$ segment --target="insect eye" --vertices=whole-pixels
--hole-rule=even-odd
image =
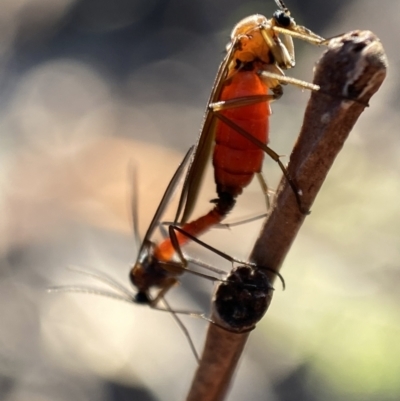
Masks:
[[[273,15],[273,17],[278,25],[282,27],[288,27],[290,26],[292,21],[291,17],[284,12],[280,10],[277,10]]]
[[[149,304],[150,302],[150,300],[147,294],[143,292],[138,292],[135,297],[134,299],[136,303],[141,304]]]

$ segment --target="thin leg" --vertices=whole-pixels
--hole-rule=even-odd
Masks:
[[[276,93],[278,94],[272,93],[274,94],[261,95],[257,95],[241,97],[213,103],[209,104],[209,108],[213,111],[218,111],[247,106],[252,105],[259,103],[266,102],[271,102],[278,99],[282,94]]]
[[[214,228],[222,228],[229,229],[233,227],[238,226],[256,221],[267,217],[269,213],[261,213],[263,214],[256,215],[251,217],[245,218],[231,222],[223,223],[217,224],[219,225],[214,226]]]
[[[268,211],[270,208],[270,201],[268,189],[268,186],[265,178],[261,172],[260,172],[256,174],[257,177],[263,193],[265,198],[267,209]]]
[[[285,289],[285,283],[283,278],[280,273],[271,268],[259,266],[253,263],[240,260],[225,253],[200,240],[196,237],[188,233],[181,228],[177,226],[170,226],[170,229],[177,231],[191,239],[192,241],[197,243],[207,249],[232,263],[236,263],[238,264],[245,265],[257,268],[261,268],[272,272],[278,276],[282,283]]]
[[[167,222],[160,222],[159,225],[159,229],[161,233],[161,235],[164,241],[167,237],[168,239],[168,234],[167,230],[165,226],[167,226],[175,223],[170,222],[166,223]]]
[[[140,236],[139,232],[138,209],[138,195],[137,170],[136,166],[132,161],[130,164],[129,172],[132,183],[131,192],[132,190],[131,197],[131,215],[133,231],[134,239],[138,251],[142,242]]]
[[[225,274],[225,272],[221,270],[207,264],[185,256],[183,253],[177,237],[175,231],[179,231],[184,235],[191,239],[194,239],[194,242],[204,246],[208,249],[203,242],[199,240],[195,237],[190,235],[175,225],[169,225],[169,234],[171,242],[177,255],[181,262],[177,262],[176,265],[179,266],[186,271],[190,272],[201,277],[214,280],[219,280],[214,277],[210,276],[188,269],[187,266],[189,261],[193,262],[205,268],[218,274]],[[170,265],[170,262],[164,262],[169,265]]]
[[[213,281],[219,281],[220,279],[216,277],[193,270],[187,267],[184,267],[182,263],[178,262],[166,262],[158,261],[159,265],[163,267],[163,269],[172,274],[177,275],[183,274],[185,272]],[[216,268],[206,263],[194,258],[189,257],[185,255],[185,264],[193,263],[213,272],[222,275],[227,273],[222,270]]]
[[[162,298],[163,303],[165,304],[166,308],[171,314],[174,319],[183,332],[188,342],[194,356],[195,356],[197,363],[199,363],[200,359],[196,349],[193,341],[186,327],[181,320],[170,306],[168,302],[167,302],[165,298]]]
[[[292,30],[281,27],[275,26],[273,28],[274,31],[302,40],[315,45],[323,45],[327,44],[327,40],[314,33],[310,30],[304,26],[296,25]]]
[[[272,70],[262,69],[258,74],[265,80],[272,80],[280,82],[280,83],[293,85],[301,88],[313,91],[319,91],[320,87],[317,85],[301,80],[291,77],[286,76],[286,75],[271,71]]]
[[[261,148],[266,153],[276,162],[277,162],[280,168],[292,189],[299,207],[300,213],[307,215],[311,212],[309,210],[305,210],[302,205],[300,196],[300,192],[295,183],[289,174],[286,168],[280,160],[280,156],[274,151],[272,149],[245,130],[219,112],[214,112],[214,115],[224,123],[241,135],[257,146]]]
[[[161,299],[163,299],[164,295],[174,286],[178,284],[178,280],[177,279],[173,277],[170,277],[165,280],[165,284],[161,290],[158,293],[155,298],[151,301],[150,306],[153,307],[157,307],[157,306]]]

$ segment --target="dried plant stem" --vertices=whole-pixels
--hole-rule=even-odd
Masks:
[[[310,209],[331,166],[355,123],[374,93],[378,90],[386,75],[387,63],[383,48],[378,38],[370,31],[354,31],[330,41],[328,48],[316,66],[314,81],[321,89],[317,92],[313,92],[307,107],[302,128],[297,142],[291,155],[288,171],[302,192],[301,197],[303,209]],[[234,329],[225,329],[211,324],[202,357],[187,400],[206,401],[223,401],[237,363],[248,337],[248,333],[241,333]],[[252,252],[251,259],[260,269],[267,267],[278,271],[306,216],[300,212],[294,195],[285,178],[280,184],[270,213]],[[221,322],[216,314],[211,319],[226,328],[226,322]],[[273,274],[266,271],[272,282],[275,278]]]
[[[331,167],[355,123],[368,104],[371,97],[379,88],[385,78],[387,63],[381,43],[375,35],[368,31],[354,31],[331,41],[328,49],[315,67],[314,83],[320,86],[320,91],[312,93],[305,114],[302,128],[296,144],[291,155],[288,171],[302,192],[302,203],[306,211],[310,209]],[[258,265],[270,267],[278,271],[305,218],[299,211],[287,181],[282,180],[278,189],[272,212],[266,222],[252,252],[251,259]],[[271,275],[271,281],[276,278]]]
[[[204,350],[198,370],[196,374],[196,386],[191,389],[186,401],[220,400],[224,399],[224,397],[250,332],[240,333],[234,333],[211,323],[209,326]],[[209,366],[205,369],[201,369],[201,366]]]

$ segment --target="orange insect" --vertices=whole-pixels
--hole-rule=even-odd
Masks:
[[[137,259],[130,272],[130,280],[138,291],[132,299],[135,303],[147,304],[154,308],[158,309],[158,304],[161,299],[172,312],[165,300],[164,296],[169,289],[178,283],[178,277],[186,271],[199,276],[215,280],[220,279],[187,268],[190,261],[220,275],[225,274],[225,272],[191,257],[184,255],[180,245],[191,240],[195,242],[233,263],[244,264],[251,267],[255,265],[227,255],[201,241],[197,237],[197,233],[207,229],[214,213],[219,220],[219,214],[214,209],[206,215],[191,223],[185,225],[181,228],[174,225],[169,225],[169,238],[157,244],[151,239],[156,229],[162,224],[161,219],[182,176],[193,152],[193,146],[188,152],[172,178],[155,213],[140,247]],[[135,208],[133,208],[134,230],[137,234],[137,221]],[[158,288],[159,292],[153,297],[150,290]],[[174,259],[174,254],[178,255],[179,259]],[[283,281],[282,277],[276,273]]]
[[[54,287],[50,288],[51,291],[76,292],[93,293],[107,296],[130,302],[144,304],[149,304],[157,309],[157,302],[162,298],[165,291],[177,282],[176,276],[182,273],[184,268],[181,263],[171,260],[162,260],[157,257],[157,244],[151,239],[154,233],[161,223],[161,219],[165,211],[168,206],[180,180],[183,176],[193,151],[193,147],[191,147],[178,167],[167,187],[140,246],[137,259],[135,266],[131,271],[131,278],[138,291],[135,295],[108,276],[87,270],[74,267],[69,269],[101,281],[118,292],[116,293],[77,286],[69,287],[71,286]],[[133,227],[135,238],[139,243],[137,209],[137,203],[134,195],[132,211],[133,219]],[[155,299],[150,296],[150,288],[161,288],[160,292]],[[195,274],[203,276],[200,272]],[[189,257],[186,261],[192,261]],[[213,269],[218,273],[217,269]],[[168,304],[166,304],[169,311]]]
[[[261,15],[255,15],[245,18],[236,25],[231,34],[231,41],[227,47],[227,54],[220,66],[206,112],[203,126],[187,182],[185,204],[181,222],[187,221],[194,207],[208,158],[215,140],[213,161],[218,198],[217,202],[222,199],[225,205],[224,210],[228,213],[233,206],[234,200],[250,182],[256,173],[265,191],[267,187],[261,173],[264,151],[277,162],[291,185],[299,205],[301,205],[299,191],[281,162],[278,154],[268,147],[268,120],[271,113],[269,102],[276,100],[282,96],[282,83],[289,83],[310,89],[317,89],[314,85],[285,76],[282,70],[294,67],[295,63],[294,48],[292,37],[298,38],[314,44],[324,44],[325,40],[304,27],[296,24],[288,9],[281,0],[274,0],[279,7],[270,20]]]
[[[189,236],[197,237],[223,220],[235,205],[236,198],[257,174],[267,196],[267,186],[260,172],[265,152],[272,157],[279,165],[292,187],[299,205],[301,204],[299,192],[279,159],[279,155],[267,146],[270,109],[270,102],[279,98],[283,92],[281,83],[290,83],[311,89],[315,89],[311,84],[290,78],[285,77],[282,70],[295,66],[292,36],[317,44],[323,43],[324,39],[302,26],[298,26],[281,0],[275,0],[280,9],[274,13],[272,18],[268,19],[260,15],[253,15],[239,22],[232,31],[231,40],[227,48],[227,54],[220,66],[206,112],[204,123],[182,194],[176,220],[182,215],[181,220],[183,233],[170,226],[170,237],[154,248],[150,259],[155,257],[158,262],[169,263],[175,253],[180,258],[180,270],[188,264],[179,248],[190,240]],[[212,201],[216,205],[209,213],[190,223],[186,223],[194,207],[206,165],[215,139],[215,144],[213,156],[214,173],[218,198]],[[148,268],[152,264],[145,258],[140,258],[131,271],[131,282],[144,294],[152,284],[153,268]],[[164,294],[173,283],[171,277],[160,285]]]
[[[213,272],[220,275],[225,274],[225,272],[200,261],[183,255],[179,245],[178,235],[184,237],[195,242],[234,264],[239,264],[241,269],[248,269],[255,269],[255,264],[241,261],[222,252],[205,243],[178,227],[170,226],[170,239],[176,251],[181,257],[181,261],[177,261],[160,256],[160,247],[151,238],[161,223],[161,219],[189,162],[194,147],[189,150],[170,181],[142,242],[135,265],[132,269],[130,275],[131,280],[138,291],[136,295],[110,277],[99,272],[74,267],[69,269],[93,278],[109,286],[113,291],[80,286],[69,286],[53,287],[48,290],[55,292],[73,292],[88,293],[106,296],[131,303],[146,304],[155,309],[171,312],[173,316],[185,334],[194,354],[198,358],[194,345],[186,329],[177,316],[178,313],[189,313],[185,311],[177,311],[172,309],[164,297],[169,288],[178,283],[178,276],[187,270],[199,276],[218,281],[220,278],[187,269],[188,262],[192,262]],[[134,230],[136,238],[138,232],[137,205],[134,197],[132,212],[133,216]],[[154,298],[151,293],[151,289],[160,289]],[[165,308],[157,306],[161,300],[164,304]],[[280,274],[276,273],[281,280],[284,286],[284,280]],[[234,284],[230,284],[226,287],[231,288]],[[236,282],[235,290],[239,291]],[[253,282],[248,282],[248,285],[253,285]],[[273,289],[269,284],[269,290]],[[252,276],[257,273],[251,273]]]
[[[184,333],[197,360],[200,360],[187,330],[178,317],[178,313],[197,315],[190,312],[173,310],[163,296],[170,287],[178,283],[177,276],[188,270],[187,265],[192,262],[208,269],[217,274],[225,273],[198,260],[182,256],[184,262],[163,259],[158,257],[157,244],[151,239],[156,229],[160,226],[162,217],[171,200],[180,180],[183,176],[193,151],[193,146],[187,153],[171,179],[149,226],[140,247],[136,263],[132,269],[130,277],[137,290],[136,294],[107,275],[91,270],[74,267],[70,267],[71,270],[95,279],[108,286],[113,291],[81,286],[57,286],[49,288],[49,292],[74,292],[101,295],[131,303],[148,305],[155,309],[170,312]],[[137,204],[134,192],[132,212],[135,238],[139,239],[138,232]],[[243,263],[220,252],[197,239],[192,239],[198,243],[232,262]],[[194,274],[210,279],[219,280],[217,278],[195,271],[190,271]],[[161,290],[152,298],[150,290],[156,288]],[[157,306],[161,300],[165,307]],[[175,231],[170,235],[175,239]]]
[[[207,108],[203,128],[194,153],[182,193],[176,220],[185,223],[193,209],[201,183],[206,163],[215,138],[216,143],[213,159],[218,198],[214,200],[215,206],[210,212],[196,220],[182,225],[181,229],[173,225],[169,227],[169,237],[157,245],[150,239],[160,223],[160,219],[192,154],[191,149],[173,177],[152,220],[140,248],[137,260],[130,272],[131,283],[139,290],[133,301],[150,305],[155,308],[167,291],[178,282],[178,276],[186,270],[191,259],[183,255],[180,247],[222,221],[235,205],[235,199],[249,183],[255,174],[260,174],[264,152],[270,155],[279,165],[292,186],[300,204],[299,193],[276,153],[266,145],[268,141],[268,118],[271,113],[269,103],[282,95],[281,83],[291,83],[309,88],[306,83],[285,77],[282,70],[294,67],[294,50],[292,36],[316,44],[321,44],[325,40],[304,27],[296,25],[288,10],[281,0],[275,0],[280,10],[276,11],[270,20],[260,15],[253,15],[239,22],[232,32],[231,41],[227,49],[227,54],[220,66]],[[150,292],[155,287],[160,291],[153,297]],[[241,262],[232,258],[232,261]]]

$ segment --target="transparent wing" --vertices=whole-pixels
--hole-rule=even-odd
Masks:
[[[192,146],[188,151],[185,156],[183,160],[177,169],[168,185],[168,186],[162,198],[154,216],[148,228],[140,249],[139,255],[141,255],[148,246],[150,239],[154,232],[157,227],[159,226],[160,220],[173,195],[191,157],[194,147]]]
[[[231,62],[235,47],[235,42],[229,46],[228,52],[220,65],[207,106],[205,113],[203,125],[194,151],[194,155],[187,174],[181,196],[176,216],[176,222],[183,224],[187,222],[195,206],[206,168],[214,142],[215,132],[215,127],[216,119],[209,108],[209,105],[218,101],[219,99],[223,84],[227,74],[228,67]]]

